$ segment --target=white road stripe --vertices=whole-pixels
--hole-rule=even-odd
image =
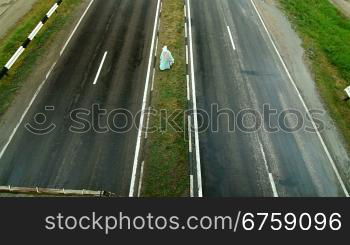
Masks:
[[[278,193],[276,187],[273,177],[272,173],[269,173],[269,178],[271,185],[274,197],[278,197]]]
[[[251,2],[264,28],[273,46],[273,47],[277,54],[288,77],[291,83],[295,89],[302,104],[305,109],[308,116],[315,130],[323,148],[329,160],[337,178],[339,182],[346,197],[349,197],[349,194],[335,164],[335,163],[326,145],[325,144],[323,139],[314,121],[304,100],[297,87],[295,82],[290,73],[285,63],[274,42],[270,33],[267,28],[264,21],[257,8],[253,0],[251,0]]]
[[[139,197],[141,196],[142,184],[144,172],[144,160],[141,164],[140,177],[138,189],[138,197]]]
[[[187,23],[185,23],[185,38],[189,37],[188,36]]]
[[[278,194],[274,180],[267,163],[265,152],[263,148],[263,146],[258,136],[258,141],[261,152],[263,156],[264,164],[266,170],[269,176],[269,180],[270,182],[271,188],[273,192],[274,197],[278,197]]]
[[[25,117],[33,103],[41,90],[46,81],[46,78],[40,85],[36,91],[30,102],[26,108],[19,121],[16,126],[13,130],[8,140],[2,149],[0,153],[0,160],[1,160],[4,154],[12,140],[16,133],[19,127],[22,123]]]
[[[142,136],[142,131],[144,122],[145,112],[147,101],[149,86],[150,81],[151,69],[154,53],[154,48],[155,40],[157,32],[157,23],[159,16],[159,12],[161,0],[158,0],[157,8],[154,23],[154,27],[151,47],[148,65],[148,68],[146,77],[145,86],[141,111],[142,111],[139,124],[139,128],[138,133],[136,146],[132,173],[130,187],[129,192],[129,196],[132,197],[134,196],[137,171],[138,164],[139,160],[140,151]]]
[[[158,47],[159,38],[157,37],[155,50],[154,55],[155,53],[155,57],[157,57],[157,53]]]
[[[188,65],[188,57],[189,59],[188,54],[188,47],[186,44],[186,65]]]
[[[49,70],[46,76],[46,78],[47,80],[53,70],[56,64],[56,62],[54,63],[53,64]]]
[[[203,197],[202,182],[201,166],[199,146],[199,141],[198,124],[197,105],[196,96],[196,92],[195,79],[194,72],[193,53],[192,26],[191,19],[191,15],[190,2],[191,1],[187,0],[188,12],[188,18],[189,36],[189,40],[191,59],[191,70],[192,92],[193,108],[194,122],[195,141],[196,155],[196,165],[197,173],[198,193],[198,197]]]
[[[267,172],[270,172],[270,170],[267,163],[265,152],[263,148],[262,144],[258,136],[258,141],[261,153],[262,153],[264,162],[265,170],[266,168]]]
[[[95,85],[97,82],[99,77],[104,63],[107,55],[108,53],[107,51],[105,52],[100,65],[94,81],[93,84]]]
[[[190,80],[189,75],[186,75],[187,85],[187,100],[190,101]]]
[[[229,26],[227,26],[227,28],[231,42],[233,49],[236,50],[236,47],[234,43],[233,37]]]
[[[150,118],[151,112],[150,114],[151,108],[150,106],[148,110],[147,121],[146,126],[145,139],[149,138],[148,137],[148,131]]]
[[[189,146],[189,152],[192,153],[192,142],[191,129],[192,125],[191,124],[191,116],[188,116],[188,130]]]
[[[60,56],[62,56],[62,55],[72,38],[77,30],[83,19],[87,13],[89,9],[94,1],[95,0],[91,0],[90,4],[88,6],[78,22],[68,39],[64,45],[60,53]]]

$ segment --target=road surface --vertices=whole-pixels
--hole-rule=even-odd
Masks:
[[[327,155],[327,149],[315,132],[306,132],[304,128],[289,133],[284,126],[291,128],[299,123],[291,113],[287,114],[285,123],[279,123],[278,116],[271,116],[270,122],[266,116],[262,122],[265,127],[270,123],[271,127],[280,129],[275,133],[268,132],[262,127],[257,130],[247,131],[240,130],[242,120],[248,128],[258,125],[255,121],[256,117],[246,111],[245,118],[238,118],[239,112],[246,109],[253,110],[263,116],[263,105],[265,104],[280,113],[287,109],[298,110],[303,116],[306,126],[311,129],[315,129],[307,115],[301,99],[281,61],[250,0],[190,0],[191,12],[194,73],[196,81],[197,104],[199,111],[211,112],[212,105],[218,105],[220,113],[211,113],[214,119],[211,125],[219,129],[217,133],[210,129],[200,131],[199,142],[204,196],[234,197],[241,196],[344,196],[346,192],[332,165],[334,156]],[[228,124],[227,116],[221,116],[225,112],[231,113],[231,119]],[[210,121],[199,116],[199,125]],[[228,132],[229,125],[232,132]]]
[[[108,127],[106,115],[99,115],[97,110],[92,110],[93,105],[110,113],[115,109],[124,109],[135,115],[141,108],[150,51],[154,22],[157,6],[157,0],[130,1],[126,0],[106,0],[102,1],[94,1],[70,42],[61,56],[17,131],[0,160],[0,184],[21,187],[32,187],[101,190],[109,191],[122,196],[128,196],[137,136],[137,128],[133,127],[125,133],[116,127],[122,127],[126,121],[125,117],[116,113],[111,115],[116,117],[114,128],[110,117]],[[84,133],[74,133],[70,131],[70,126],[83,127],[76,120],[72,122],[71,112],[80,108],[91,113],[79,116],[94,127],[90,128]],[[24,127],[27,122],[36,129],[49,128],[52,122],[57,127],[51,132],[44,135],[33,134]],[[36,113],[45,113],[46,121],[44,116]],[[139,120],[135,120],[136,126]]]

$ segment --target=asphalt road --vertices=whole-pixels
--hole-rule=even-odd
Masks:
[[[101,190],[110,191],[123,196],[128,195],[135,150],[137,133],[135,125],[124,133],[120,129],[126,122],[126,118],[119,114],[112,114],[109,118],[109,127],[107,123],[107,116],[92,109],[93,105],[110,113],[115,109],[126,109],[134,116],[141,108],[151,44],[157,1],[153,0],[132,1],[126,0],[105,0],[94,2],[62,56],[58,62],[25,118],[0,161],[0,185],[10,185],[14,186]],[[44,135],[33,134],[24,127],[25,123],[29,123],[41,132],[52,123],[57,127],[51,132]],[[91,114],[80,114],[80,123],[72,120],[70,113],[80,108]],[[81,128],[83,123],[92,125],[83,133],[74,133],[69,129],[73,126]],[[37,117],[37,113],[45,113],[46,118],[45,124],[43,115]],[[101,69],[95,85],[93,84],[98,73],[100,65]],[[106,52],[105,60],[102,67],[101,63]],[[116,120],[113,128],[112,115]],[[134,120],[137,125],[139,120]]]
[[[191,6],[192,24],[194,73],[196,80],[197,105],[199,110],[207,111],[210,115],[212,105],[217,104],[219,109],[231,112],[231,120],[219,113],[212,113],[213,119],[211,125],[218,128],[217,133],[209,128],[200,132],[199,141],[203,182],[203,196],[227,197],[232,196],[299,196],[344,196],[344,192],[323,146],[317,134],[313,132],[306,132],[304,127],[313,128],[300,99],[273,47],[272,43],[269,39],[250,1],[246,0],[190,0]],[[292,114],[287,115],[285,123],[279,123],[278,116],[271,116],[271,120],[263,119],[263,126],[257,130],[245,131],[237,127],[242,123],[236,123],[243,121],[248,129],[257,125],[253,116],[246,112],[244,119],[238,117],[239,112],[246,109],[251,109],[263,115],[263,104],[268,105],[279,113],[287,109],[298,110],[303,116],[305,124],[301,130],[291,132],[283,131],[283,126],[294,127],[298,122]],[[280,130],[273,133],[265,131],[268,124]],[[210,121],[199,118],[199,125]],[[235,127],[232,132],[228,132],[228,126]],[[233,43],[232,44],[229,32],[231,32]]]

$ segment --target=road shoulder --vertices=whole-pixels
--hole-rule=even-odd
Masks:
[[[350,2],[346,0],[331,0],[338,8],[343,14],[350,18]]]
[[[0,0],[0,24],[1,22],[0,29],[0,39],[4,37],[4,36],[9,30],[15,26],[18,21],[28,12],[30,11],[34,3],[38,1],[39,0]]]
[[[293,28],[287,17],[285,16],[276,0],[267,0],[265,1],[255,1],[274,40],[295,81],[297,86],[310,110],[316,109],[323,111],[327,111],[325,103],[321,97],[320,98],[319,90],[315,82],[315,74],[313,74],[311,66],[311,61],[309,60],[303,47],[303,42]],[[324,123],[324,128],[321,132],[322,137],[335,160],[336,164],[340,171],[344,173],[345,176],[348,176],[350,158],[347,149],[344,137],[340,132],[329,113],[326,113],[319,117]]]
[[[23,113],[26,109],[33,97],[33,96],[40,85],[45,78],[53,63],[58,59],[60,51],[86,7],[90,1],[88,0],[83,0],[81,4],[75,10],[74,14],[60,31],[51,36],[49,41],[41,48],[44,50],[43,55],[39,58],[29,76],[25,78],[21,86],[16,93],[15,97],[7,110],[0,118],[0,139],[0,149],[2,149],[8,140],[14,128],[19,121]]]

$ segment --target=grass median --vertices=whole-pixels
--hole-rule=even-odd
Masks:
[[[348,149],[350,149],[350,102],[343,101],[345,94],[344,89],[350,85],[350,20],[346,17],[328,0],[279,0],[283,8],[288,15],[302,39],[307,56],[311,64],[311,68],[321,95],[332,117],[342,132],[346,141]]]
[[[56,33],[64,27],[69,21],[73,15],[76,6],[77,6],[84,0],[64,0],[55,14],[51,17],[15,64],[11,69],[6,77],[0,80],[0,116],[4,114],[14,98],[18,90],[23,84],[26,78],[39,60],[39,59],[50,47],[50,43],[53,39]],[[21,45],[25,41],[27,37],[56,1],[54,0],[50,0],[46,1],[37,1],[29,12],[18,22],[16,26],[5,35],[0,41],[0,68],[2,68]]]
[[[179,124],[182,130],[176,130],[169,124],[163,126],[164,118],[160,117],[158,112],[158,116],[150,116],[149,128],[158,128],[157,131],[149,134],[145,149],[145,172],[142,192],[143,196],[162,197],[175,197],[188,196],[189,189],[188,144],[185,138],[185,124],[182,116],[178,117],[175,121],[178,126]],[[183,0],[163,0],[163,6],[159,39],[159,47],[158,58],[160,55],[161,47],[167,45],[175,59],[175,64],[170,71],[159,72],[159,58],[158,60],[151,105],[151,108],[159,112],[162,110],[167,111],[168,116],[175,112],[181,112],[185,111],[187,107],[186,94],[186,73],[184,35],[184,23]],[[159,125],[163,125],[160,130]]]

